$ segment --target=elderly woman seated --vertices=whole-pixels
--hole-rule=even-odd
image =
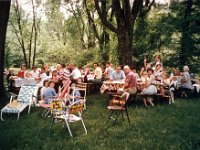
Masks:
[[[189,72],[189,67],[188,66],[184,66],[183,69],[184,73],[183,71],[181,82],[181,89],[180,87],[181,93],[182,98],[184,95],[184,97],[188,97],[188,93],[189,94],[188,92],[191,92],[195,89],[194,88],[192,84]]]

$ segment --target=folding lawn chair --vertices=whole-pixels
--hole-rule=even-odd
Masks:
[[[35,85],[25,85],[21,86],[21,87],[18,95],[14,95],[17,96],[17,100],[16,98],[15,100],[13,94],[10,99],[10,103],[5,106],[1,111],[1,120],[3,120],[3,116],[2,118],[3,113],[17,113],[18,116],[17,119],[18,120],[20,116],[20,114],[27,106],[28,108],[28,113],[30,113],[31,106],[33,102],[33,98],[36,97],[37,97],[38,87]]]
[[[108,107],[108,110],[112,112],[110,113],[109,118],[107,122],[108,123],[110,119],[114,120],[113,124],[115,124],[118,119],[120,115],[121,114],[123,121],[124,119],[123,112],[125,111],[129,124],[130,124],[130,121],[126,105],[127,105],[127,102],[130,94],[128,92],[124,92],[121,96],[117,95],[114,95],[114,97],[111,101]],[[114,116],[114,115],[116,115],[115,119]]]
[[[86,102],[87,89],[87,83],[79,82],[74,86],[76,87],[71,87],[72,91],[72,96],[71,94],[72,98],[70,99],[68,98],[70,103],[73,103],[77,100],[84,100]],[[76,91],[79,91],[80,93],[80,95],[77,99],[76,95]],[[86,103],[85,104],[84,109],[86,109]]]
[[[57,97],[54,99],[60,99],[64,100],[65,99],[65,95],[68,91],[70,86],[71,80],[69,80],[71,79],[67,80],[63,87],[61,94]],[[42,114],[42,116],[47,116],[50,112],[50,105],[51,107],[50,103],[48,104],[40,104],[40,107],[44,108],[44,110]]]
[[[84,128],[86,134],[87,134],[87,130],[83,121],[82,116],[82,112],[84,108],[85,102],[84,100],[79,100],[75,102],[71,104],[70,104],[67,106],[62,106],[62,110],[60,106],[63,105],[59,102],[54,102],[50,104],[54,105],[51,107],[53,112],[52,113],[52,120],[50,126],[50,133],[51,131],[51,130],[53,123],[58,122],[58,120],[62,120],[66,122],[65,123],[69,132],[70,136],[73,137],[69,124],[73,122],[81,121]]]

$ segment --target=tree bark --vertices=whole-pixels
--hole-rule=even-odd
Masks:
[[[13,27],[15,31],[15,33],[17,37],[19,42],[22,49],[24,59],[24,63],[28,66],[28,63],[26,53],[25,43],[23,37],[23,30],[21,20],[21,15],[20,8],[18,2],[18,0],[14,0],[13,3],[15,14],[17,18],[17,22],[18,30],[16,29],[14,23],[11,23],[11,24]]]
[[[12,1],[8,0],[6,1],[0,1],[0,61],[1,59],[0,64],[0,96],[1,100],[6,100],[6,94],[4,86],[4,63],[5,47],[6,33],[7,29],[7,25],[9,17],[10,6],[11,2]]]
[[[184,16],[184,20],[183,20],[184,22],[182,28],[181,46],[179,53],[179,59],[180,67],[184,66],[185,65],[187,60],[187,56],[186,56],[188,51],[190,50],[190,36],[189,29],[190,23],[188,19],[189,16],[190,18],[192,10],[193,0],[188,0],[187,3],[185,12]]]

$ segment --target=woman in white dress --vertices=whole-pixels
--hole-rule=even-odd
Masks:
[[[154,106],[153,100],[154,99],[150,96],[155,94],[157,93],[157,89],[155,85],[155,77],[153,75],[153,69],[150,68],[148,69],[147,70],[148,75],[145,79],[145,88],[142,90],[141,95],[147,95],[149,96],[145,96],[143,100],[145,105],[146,106],[147,106],[147,102],[151,104],[151,106]]]

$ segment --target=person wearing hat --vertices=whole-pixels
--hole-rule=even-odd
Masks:
[[[149,77],[145,79],[145,88],[141,91],[141,95],[147,95],[149,96],[145,96],[143,100],[145,106],[147,106],[147,102],[150,103],[151,106],[154,106],[153,100],[151,96],[149,95],[153,95],[157,93],[157,89],[155,85],[155,78],[153,74],[153,72],[154,72],[152,68],[148,68],[147,70],[148,76]]]

